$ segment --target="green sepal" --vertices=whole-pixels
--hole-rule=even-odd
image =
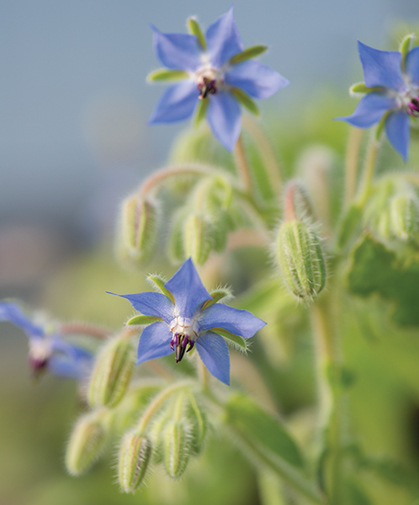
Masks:
[[[158,321],[163,321],[162,318],[158,317],[142,315],[137,315],[139,316],[135,316],[129,320],[126,324],[129,325],[146,325],[151,324]]]
[[[405,65],[405,59],[412,46],[415,35],[413,34],[407,34],[402,40],[399,47],[399,51],[401,52],[402,56],[402,69],[404,69]]]
[[[247,350],[247,346],[246,341],[243,337],[233,334],[226,330],[222,328],[211,328],[210,332],[211,331],[220,335],[223,337],[228,339],[235,343],[245,350]]]
[[[171,300],[173,304],[175,304],[175,300],[173,295],[170,291],[166,289],[164,285],[166,281],[162,278],[156,274],[152,274],[147,277],[148,280],[152,282],[159,288],[161,292]],[[149,324],[147,323],[130,323],[133,324]]]
[[[151,72],[147,76],[146,80],[150,82],[169,81],[173,81],[182,80],[189,77],[189,73],[182,70],[172,70],[164,68],[160,68]]]
[[[230,297],[232,296],[229,290],[224,288],[222,288],[211,292],[210,294],[212,298],[211,300],[207,300],[203,305],[201,309],[202,310],[203,310],[218,302],[222,299],[226,297]]]
[[[250,97],[250,96],[241,89],[239,88],[232,87],[230,90],[234,97],[245,107],[252,113],[258,116],[260,115],[259,109],[255,103]]]
[[[209,103],[209,99],[203,99],[198,101],[198,105],[194,119],[193,123],[196,128],[200,125],[203,119],[205,119],[205,118]]]
[[[382,92],[384,91],[384,89],[378,86],[372,87],[367,87],[364,82],[358,82],[360,83],[355,83],[351,86],[349,90],[352,95],[352,93],[356,94],[361,93]]]
[[[267,50],[267,46],[263,45],[256,45],[251,47],[250,47],[232,57],[229,62],[231,64],[236,64],[256,57],[263,53]]]
[[[375,132],[375,137],[378,142],[384,129],[385,123],[386,120],[390,112],[391,111],[387,111],[383,116],[377,125]]]
[[[207,46],[206,44],[206,40],[201,28],[197,21],[194,17],[191,17],[187,19],[187,25],[188,29],[191,34],[196,36],[200,45],[203,50],[206,50]]]

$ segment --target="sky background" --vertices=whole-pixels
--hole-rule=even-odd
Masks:
[[[213,0],[209,2],[162,0],[74,0],[70,1],[44,0],[1,0],[0,5],[0,215],[2,222],[29,222],[35,220],[77,222],[90,194],[99,184],[118,185],[115,169],[120,170],[122,181],[139,180],[148,172],[163,165],[172,141],[182,125],[146,127],[146,123],[163,89],[160,85],[151,86],[145,82],[146,73],[160,66],[152,50],[150,23],[167,32],[185,32],[185,19],[196,14],[205,28],[231,7],[231,0]],[[346,94],[348,86],[363,75],[356,54],[356,39],[375,47],[383,48],[392,20],[418,20],[419,10],[417,0],[296,0],[292,1],[257,0],[238,0],[234,3],[236,20],[245,46],[266,43],[271,50],[261,59],[290,80],[291,85],[262,106],[262,110],[275,104],[279,113],[297,102],[310,101],[315,91],[326,82],[342,89],[342,94]]]

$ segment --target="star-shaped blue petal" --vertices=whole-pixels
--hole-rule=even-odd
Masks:
[[[195,35],[163,33],[153,26],[153,41],[156,54],[161,63],[170,70],[181,70],[187,73],[186,79],[169,87],[163,94],[152,115],[148,124],[171,123],[189,118],[194,112],[199,98],[209,101],[207,120],[214,135],[230,152],[235,148],[241,129],[241,107],[231,88],[238,88],[253,98],[262,99],[268,98],[281,88],[289,84],[287,80],[275,71],[257,61],[250,60],[234,63],[230,59],[243,51],[243,45],[233,15],[233,7],[227,13],[219,17],[208,29],[205,34],[206,44],[205,51]]]
[[[176,350],[177,362],[181,360],[184,354],[196,345],[199,356],[211,374],[224,383],[229,384],[230,369],[229,352],[226,342],[217,332],[225,331],[244,338],[249,338],[267,324],[246,310],[240,310],[218,303],[208,304],[213,299],[204,286],[191,259],[188,259],[167,283],[163,286],[174,298],[175,304],[163,294],[150,292],[128,295],[117,295],[128,299],[136,310],[144,314],[162,318],[144,329],[140,337],[137,354],[137,364],[151,359],[166,356]]]
[[[24,312],[19,304],[15,302],[0,302],[0,321],[8,321],[21,328],[25,333],[29,340],[29,358],[35,373],[45,368],[51,373],[57,376],[79,379],[86,377],[91,367],[93,356],[91,352],[79,346],[68,342],[62,339],[61,336],[55,333],[50,334],[43,325],[35,323],[32,318]]]
[[[408,52],[404,58],[400,51],[383,51],[372,48],[358,41],[358,50],[363,69],[365,82],[368,94],[360,101],[356,109],[351,116],[336,118],[347,122],[354,126],[361,128],[368,128],[382,120],[384,121],[385,130],[388,140],[406,162],[408,154],[410,117],[418,117],[419,113],[419,47],[414,48]]]

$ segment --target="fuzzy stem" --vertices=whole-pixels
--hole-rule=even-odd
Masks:
[[[352,200],[355,194],[356,190],[358,174],[358,161],[361,142],[364,132],[364,130],[353,127],[350,131],[347,145],[345,163],[345,186],[344,201],[347,206],[351,200]]]
[[[243,120],[243,125],[259,148],[260,153],[265,163],[266,168],[269,173],[270,180],[274,187],[274,191],[279,195],[281,192],[283,184],[280,167],[277,160],[275,153],[269,140],[262,129],[259,124],[248,115],[244,115]]]
[[[295,205],[295,192],[297,184],[294,182],[288,185],[285,191],[285,203],[284,207],[285,221],[291,221],[297,219],[297,215]]]
[[[157,411],[161,406],[171,395],[175,393],[180,389],[188,387],[188,383],[184,382],[178,382],[172,386],[162,391],[150,404],[141,418],[136,430],[138,434],[142,435],[145,431],[148,425]]]
[[[139,193],[144,196],[152,190],[154,189],[158,189],[159,185],[171,178],[181,176],[204,176],[209,173],[204,166],[196,164],[190,163],[192,164],[186,164],[179,166],[175,166],[159,171],[152,175],[147,179],[142,184],[139,189]]]
[[[252,183],[248,161],[246,154],[242,137],[242,135],[240,135],[237,142],[233,152],[234,156],[235,163],[242,181],[245,192],[250,194],[252,189]]]
[[[91,324],[74,322],[67,323],[62,323],[59,328],[59,333],[62,335],[81,334],[93,337],[101,340],[105,339],[110,336],[112,332],[105,328]]]
[[[358,200],[361,205],[364,205],[369,195],[374,175],[376,160],[380,144],[375,137],[375,132],[372,132],[368,146],[366,159],[364,164],[363,177],[361,188],[360,188]]]
[[[328,466],[330,478],[328,482],[330,491],[329,496],[332,504],[340,504],[342,497],[343,472],[341,451],[345,441],[344,424],[344,417],[346,399],[345,394],[336,394],[326,374],[328,367],[333,366],[340,371],[342,364],[342,356],[340,346],[333,325],[333,295],[320,298],[312,307],[311,312],[312,325],[317,349],[317,366],[320,402],[320,428],[323,432],[324,424],[328,424],[327,441],[330,451],[330,466]]]

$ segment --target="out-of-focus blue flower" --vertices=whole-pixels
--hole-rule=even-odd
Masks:
[[[176,362],[180,362],[186,351],[190,351],[195,344],[200,358],[211,374],[224,383],[228,385],[230,381],[230,364],[228,347],[225,341],[218,333],[224,331],[246,338],[251,337],[266,324],[248,311],[240,310],[218,303],[208,303],[214,301],[204,286],[191,259],[188,259],[169,281],[164,286],[176,303],[173,303],[170,297],[160,293],[150,292],[125,295],[118,295],[129,300],[135,309],[144,315],[159,318],[159,320],[145,328],[141,334],[138,347],[137,364],[151,359],[165,356],[175,351],[176,355]]]
[[[152,26],[154,47],[158,58],[167,69],[185,71],[185,79],[169,87],[164,93],[149,120],[149,124],[177,122],[190,117],[193,113],[199,99],[208,101],[207,119],[214,135],[229,151],[233,150],[239,136],[241,127],[241,109],[234,93],[235,88],[256,99],[267,98],[289,83],[284,77],[258,61],[248,60],[236,63],[230,60],[243,51],[243,45],[233,15],[233,7],[211,25],[206,32],[204,46],[197,36],[192,34],[181,34],[163,33]]]
[[[353,114],[349,116],[337,118],[345,121],[356,127],[363,128],[368,128],[381,120],[385,122],[385,131],[390,142],[406,161],[408,153],[409,139],[409,125],[410,117],[417,118],[419,114],[419,46],[412,49],[404,56],[400,51],[383,51],[372,48],[358,41],[358,48],[364,74],[366,87],[363,91],[367,93],[359,103]]]
[[[46,324],[39,324],[25,313],[17,302],[0,302],[0,321],[7,321],[12,323],[21,328],[27,336],[29,340],[29,362],[32,369],[37,374],[46,369],[53,374],[59,376],[77,379],[84,379],[90,370],[93,356],[89,351],[79,346],[70,343],[64,340],[59,334],[54,332],[52,326],[50,331]]]

